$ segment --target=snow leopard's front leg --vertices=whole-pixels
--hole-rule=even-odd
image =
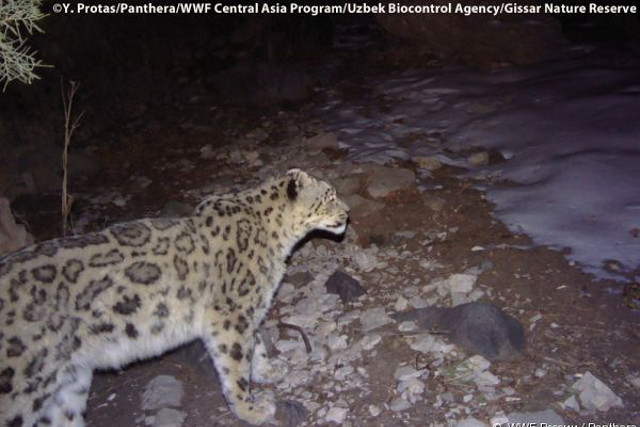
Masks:
[[[276,411],[275,398],[273,393],[267,391],[251,392],[251,362],[253,358],[255,342],[255,326],[241,314],[237,315],[233,314],[222,320],[215,320],[210,325],[210,331],[203,339],[220,377],[225,397],[228,403],[236,415],[241,419],[252,424],[261,424],[273,418]],[[215,317],[220,318],[221,313],[215,313]]]
[[[269,384],[277,382],[283,379],[289,371],[287,363],[278,359],[269,359],[265,346],[259,333],[256,333],[255,340],[255,348],[252,363],[252,380],[258,383],[265,384]]]

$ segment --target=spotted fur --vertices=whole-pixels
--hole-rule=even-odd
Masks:
[[[147,219],[113,226],[99,233],[44,242],[0,259],[0,426],[81,426],[93,369],[118,368],[132,361],[152,357],[194,339],[203,340],[219,373],[226,399],[238,417],[253,424],[259,424],[271,418],[275,411],[273,394],[251,390],[251,382],[272,382],[286,373],[286,367],[280,361],[268,361],[264,347],[255,332],[271,305],[274,293],[285,271],[285,261],[294,245],[311,230],[320,229],[339,234],[345,231],[348,209],[328,184],[295,169],[256,188],[235,194],[209,197],[198,206],[193,216],[180,219]]]

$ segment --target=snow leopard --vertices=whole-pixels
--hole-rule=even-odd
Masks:
[[[0,426],[84,426],[83,415],[94,369],[117,369],[131,362],[156,356],[185,343],[198,339],[202,340],[219,375],[224,395],[232,411],[241,419],[252,424],[260,424],[273,418],[275,411],[275,398],[272,392],[254,390],[253,383],[267,383],[279,380],[288,372],[286,362],[268,358],[264,345],[256,331],[266,315],[285,272],[287,260],[296,244],[313,230],[322,230],[338,235],[343,234],[347,226],[349,209],[329,183],[315,178],[300,169],[293,169],[254,188],[230,194],[205,197],[190,217],[145,219],[113,225],[103,231],[38,243],[0,259]]]

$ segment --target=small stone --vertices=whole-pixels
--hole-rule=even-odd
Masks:
[[[534,423],[539,426],[544,425],[552,426],[553,425],[557,426],[564,425],[564,421],[562,417],[554,411],[549,409],[543,411],[520,413],[511,413],[507,416],[508,420],[507,423],[521,423],[518,425],[530,425]]]
[[[181,427],[184,421],[187,417],[187,413],[170,408],[161,408],[157,413],[152,423],[152,427]]]
[[[452,274],[447,280],[449,287],[450,292],[468,293],[472,291],[477,279],[477,276],[469,274]]]
[[[503,411],[498,411],[490,420],[490,424],[495,427],[505,427],[505,426],[509,421],[508,417],[506,415]]]
[[[452,292],[450,293],[451,299],[451,306],[454,307],[471,302],[467,294],[466,293],[456,292]]]
[[[394,309],[397,311],[403,311],[407,308],[408,304],[408,301],[402,296],[400,296],[396,302],[394,306]]]
[[[479,387],[485,387],[494,386],[500,383],[500,379],[489,371],[485,371],[479,373],[475,376],[474,381]]]
[[[347,342],[348,338],[346,335],[336,336],[338,335],[331,335],[327,341],[327,344],[329,348],[333,351],[339,350],[342,349],[346,349],[348,346]]]
[[[538,378],[542,378],[543,377],[547,374],[547,370],[546,369],[538,368],[534,371],[534,376]]]
[[[453,427],[486,427],[488,426],[484,423],[472,417],[469,417],[458,421],[453,424]]]
[[[529,321],[530,323],[534,323],[542,319],[543,317],[542,315],[538,313],[530,318]]]
[[[376,417],[381,413],[381,409],[378,406],[374,405],[369,405],[368,410],[369,412],[372,417]]]
[[[416,231],[409,230],[405,230],[403,231],[399,231],[394,233],[393,236],[397,238],[398,239],[403,239],[410,240],[414,238],[417,234]]]
[[[151,185],[153,181],[150,179],[144,176],[136,176],[131,179],[133,185],[137,190],[142,191],[146,189]]]
[[[402,382],[408,380],[412,378],[417,378],[421,376],[423,371],[416,370],[413,366],[405,365],[397,368],[394,374],[394,378],[398,381]]]
[[[356,320],[358,320],[361,316],[361,311],[356,309],[346,313],[339,318],[338,321],[338,326],[341,327],[349,324]]]
[[[435,156],[416,156],[411,159],[419,165],[419,167],[424,168],[430,171],[434,171],[442,167],[442,164],[439,159]]]
[[[314,277],[312,274],[307,271],[302,271],[304,272],[299,272],[286,276],[285,281],[289,282],[299,287],[304,286],[313,281]]]
[[[277,292],[277,299],[287,304],[291,304],[292,301],[296,294],[296,290],[295,286],[290,283],[284,282],[279,288]]]
[[[395,412],[400,412],[408,409],[412,406],[404,397],[400,396],[391,402],[390,407],[391,410]]]
[[[347,415],[347,409],[334,406],[329,410],[324,418],[328,422],[333,422],[339,424],[343,423]]]
[[[410,394],[422,394],[425,389],[425,383],[421,381],[416,378],[409,378],[408,380],[402,381],[399,383],[396,390],[401,394],[406,391]]]
[[[285,353],[291,351],[295,351],[300,349],[304,349],[304,342],[296,340],[278,340],[274,345],[277,350],[281,353]]]
[[[363,338],[360,342],[360,344],[365,351],[370,351],[380,342],[382,338],[380,335],[376,334],[371,334],[373,335],[368,335]]]
[[[638,374],[631,374],[627,376],[627,381],[633,386],[638,389],[640,389],[640,375]]]
[[[488,260],[483,260],[481,263],[480,268],[481,272],[487,272],[493,269],[494,266],[492,261]]]
[[[482,356],[477,355],[466,359],[450,370],[446,371],[445,375],[451,378],[455,381],[464,383],[473,382],[479,377],[481,373],[487,371],[491,364],[491,363]]]
[[[413,331],[416,327],[416,326],[415,322],[411,321],[407,321],[400,323],[398,326],[398,330],[401,332],[406,332]]]
[[[468,302],[473,302],[478,300],[484,296],[486,294],[480,289],[474,289],[472,292],[467,295]]]
[[[377,265],[377,260],[375,255],[368,253],[364,251],[361,251],[356,253],[353,257],[355,263],[361,271],[365,272],[369,272],[375,269]]]
[[[257,128],[247,132],[246,137],[254,140],[258,142],[261,142],[265,140],[269,137],[269,134],[263,129]]]
[[[259,159],[259,152],[254,150],[252,151],[246,151],[242,152],[245,162],[251,165],[256,163]]]
[[[419,309],[427,307],[427,304],[424,299],[417,295],[411,298],[408,302],[411,306],[417,309]]]
[[[417,295],[419,291],[417,287],[415,286],[407,286],[402,290],[403,294],[406,298],[411,298]]]
[[[112,200],[112,202],[113,204],[118,207],[123,207],[127,204],[127,200],[126,198],[119,195]]]
[[[580,379],[573,384],[572,388],[579,392],[579,399],[582,406],[589,410],[607,411],[612,407],[616,406],[619,407],[623,406],[622,400],[603,382],[587,371]]]
[[[286,323],[293,324],[298,326],[304,328],[314,327],[317,323],[318,319],[321,314],[319,311],[310,311],[306,313],[296,314],[284,317],[283,320]]]
[[[424,200],[424,204],[430,209],[433,211],[437,212],[442,211],[446,203],[447,202],[443,199],[439,197],[431,196],[433,197],[429,197]]]
[[[336,370],[334,374],[334,379],[338,380],[339,381],[343,381],[354,372],[354,368],[352,366],[348,365],[347,366],[343,366],[343,367]]]
[[[572,395],[563,402],[562,403],[562,407],[565,409],[570,409],[576,412],[580,412],[580,406],[578,401],[574,395]]]
[[[325,284],[328,293],[330,293],[339,295],[343,303],[346,303],[354,300],[366,293],[366,289],[361,286],[360,282],[341,270],[336,270],[327,280]]]
[[[173,377],[168,375],[159,375],[150,381],[145,388],[142,398],[142,409],[147,410],[152,410],[167,407],[175,407],[179,406],[184,393],[182,383]]]
[[[310,148],[312,151],[317,152],[321,151],[324,149],[331,149],[338,150],[339,148],[337,137],[335,133],[331,132],[318,134],[306,140],[306,146]]]
[[[326,322],[319,324],[316,329],[316,336],[325,340],[337,329],[337,325],[336,322]]]
[[[484,151],[483,152],[479,152],[471,154],[467,159],[468,163],[469,163],[476,166],[483,165],[487,165],[489,162],[489,153]]]
[[[434,350],[435,338],[430,334],[420,334],[422,335],[417,335],[413,337],[409,347],[413,350],[421,353],[426,354]]]
[[[363,312],[360,318],[360,322],[362,325],[365,332],[393,322],[393,320],[386,313],[384,307],[380,307],[367,310]]]

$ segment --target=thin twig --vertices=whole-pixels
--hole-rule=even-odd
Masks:
[[[63,237],[67,235],[67,230],[69,222],[69,217],[73,201],[72,197],[68,195],[68,152],[72,137],[76,129],[79,127],[80,121],[84,114],[84,110],[74,118],[73,115],[73,102],[80,84],[74,81],[70,81],[69,90],[65,93],[64,83],[61,81],[61,87],[64,117],[64,146],[62,158],[62,164],[63,172],[61,209],[62,213],[62,233]]]
[[[303,329],[299,326],[281,322],[279,322],[277,326],[281,328],[288,328],[293,329],[299,332],[300,333],[304,343],[306,351],[309,355],[312,352],[312,348],[308,339]]]

